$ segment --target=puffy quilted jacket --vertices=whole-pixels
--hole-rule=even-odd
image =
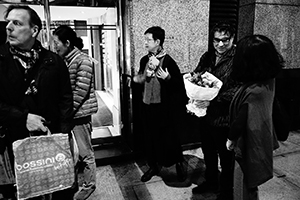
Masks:
[[[95,95],[94,84],[94,64],[92,59],[86,54],[81,51],[75,47],[65,58],[68,66],[73,94],[73,99],[74,103],[73,104],[74,108],[73,109],[75,113],[74,118],[79,118],[89,116],[97,112],[98,108],[97,100]]]

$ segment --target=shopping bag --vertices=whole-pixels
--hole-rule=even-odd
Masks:
[[[53,135],[29,137],[21,140],[14,141],[13,146],[13,150],[15,158],[15,170],[17,190],[18,199],[26,199],[50,193],[68,188],[72,186],[75,180],[74,163],[70,148],[69,138],[67,134],[51,134]]]

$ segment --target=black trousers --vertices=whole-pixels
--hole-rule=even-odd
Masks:
[[[175,123],[166,111],[162,104],[151,104],[149,105],[143,104],[143,120],[144,144],[143,144],[145,151],[147,159],[148,165],[151,167],[156,167],[157,164],[168,167],[178,162],[183,161],[183,156],[178,134],[181,129],[178,123]]]
[[[234,162],[234,151],[227,151],[226,145],[227,137],[229,132],[229,128],[225,127],[220,127],[206,126],[206,132],[203,133],[202,138],[202,149],[204,156],[205,166],[206,164],[205,178],[208,183],[215,184],[219,184],[220,190],[221,193],[225,193],[232,194],[233,190],[233,184]],[[218,157],[220,160],[221,172],[219,172],[218,167]],[[220,177],[219,174],[220,173]]]

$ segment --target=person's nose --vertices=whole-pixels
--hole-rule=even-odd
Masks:
[[[219,41],[218,45],[221,46],[225,45],[224,44],[223,41]]]
[[[12,31],[13,29],[13,27],[12,22],[8,22],[6,26],[6,28],[8,31]]]

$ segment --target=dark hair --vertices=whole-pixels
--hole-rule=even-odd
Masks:
[[[232,78],[238,81],[245,82],[257,81],[261,81],[266,80],[271,78],[275,78],[283,67],[284,61],[282,57],[276,49],[272,41],[268,37],[261,35],[251,35],[243,38],[238,42],[235,55],[233,59],[232,72]]]
[[[37,27],[38,25],[38,31],[40,31],[42,27],[42,22],[40,18],[37,13],[33,9],[26,5],[15,4],[11,4],[7,9],[4,16],[4,19],[7,19],[8,16],[11,11],[15,9],[22,9],[27,11],[30,17],[29,22],[30,26],[32,27],[36,25]]]
[[[144,35],[145,34],[152,34],[154,40],[155,40],[159,39],[160,41],[160,46],[164,46],[163,45],[165,38],[165,30],[158,26],[154,26],[149,28],[145,31]]]
[[[234,37],[235,33],[236,33],[236,29],[234,28],[233,24],[228,21],[220,21],[218,22],[212,27],[211,32],[210,30],[212,36],[214,36],[214,33],[217,32],[225,32],[226,35],[227,33],[230,37]]]
[[[230,38],[235,36],[236,32],[236,30],[233,25],[233,24],[228,21],[224,20],[222,21],[220,21],[214,24],[210,31],[209,43],[208,48],[209,53],[213,54],[215,53],[215,49],[213,45],[214,34],[217,32],[224,32],[224,33],[229,35],[230,37]]]
[[[78,37],[77,36],[76,32],[70,27],[66,25],[60,25],[59,27],[54,30],[53,35],[56,35],[61,42],[65,44],[67,41],[67,39],[70,43],[70,45],[73,49],[74,46],[81,50],[84,47],[82,38]]]

